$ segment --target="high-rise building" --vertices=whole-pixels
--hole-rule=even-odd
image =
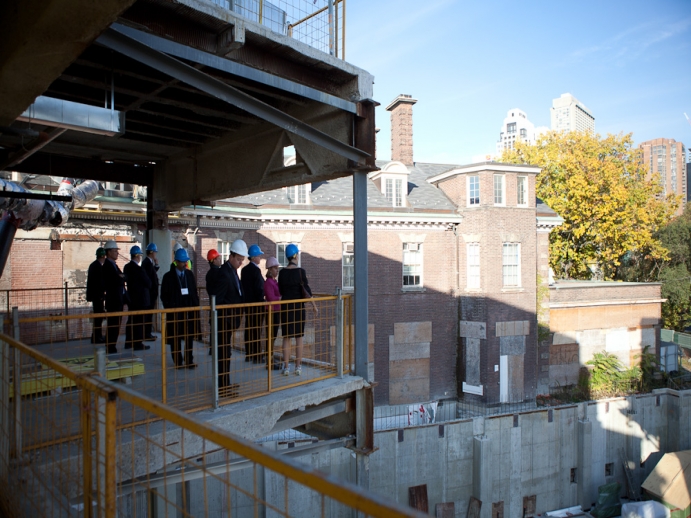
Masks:
[[[516,141],[523,141],[533,145],[537,137],[548,128],[541,127],[535,128],[534,124],[528,120],[526,113],[519,109],[512,109],[507,112],[507,116],[504,120],[499,139],[496,146],[496,152],[498,156],[506,149],[513,149]]]
[[[659,173],[664,195],[673,194],[681,196],[682,202],[678,213],[683,212],[683,206],[687,198],[686,150],[684,144],[673,139],[658,138],[641,143],[640,146],[643,151],[643,163],[648,166],[650,173]]]
[[[553,100],[553,104],[551,110],[551,129],[559,131],[595,131],[594,117],[588,109],[577,99],[569,93],[565,93],[558,98]]]

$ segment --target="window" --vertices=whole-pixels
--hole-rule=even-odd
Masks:
[[[522,206],[527,206],[527,177],[519,176],[517,178],[517,205]]]
[[[494,205],[504,205],[505,175],[494,175]]]
[[[394,207],[403,207],[403,183],[402,179],[392,179],[388,178],[390,179],[385,179],[385,195],[387,199],[392,205]]]
[[[479,250],[480,248],[479,243],[467,243],[467,289],[480,289],[480,257]]]
[[[309,185],[304,184],[295,186],[287,187],[287,194],[290,204],[308,204],[308,189]]]
[[[516,133],[516,123],[514,122],[512,123],[508,123],[507,126],[507,133],[511,134]]]
[[[503,246],[502,262],[503,284],[504,287],[520,287],[520,243],[504,243]]]
[[[479,176],[474,175],[472,176],[468,176],[468,205],[471,206],[480,204],[480,187]]]
[[[527,137],[527,130],[526,128],[522,128],[521,130],[520,128],[520,135],[521,139],[526,139]]]
[[[278,243],[276,250],[276,256],[278,260],[281,267],[286,267],[288,264],[288,260],[285,254],[285,250],[289,243]],[[301,259],[301,255],[298,255],[298,266],[300,265]]]
[[[219,240],[217,246],[217,251],[218,251],[222,258],[223,262],[227,261],[230,255],[230,242],[228,241],[223,241]]]
[[[342,289],[354,289],[354,247],[353,243],[343,243],[342,260]]]
[[[422,287],[422,243],[403,243],[403,287]]]

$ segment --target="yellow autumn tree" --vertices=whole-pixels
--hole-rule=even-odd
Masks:
[[[590,132],[572,132],[568,133],[552,131],[540,136],[534,145],[517,142],[514,150],[505,150],[500,162],[538,165],[543,169],[537,178],[536,194],[563,219],[564,223],[550,234],[550,265],[558,278],[587,279],[598,277],[607,280],[614,279],[622,258],[627,252],[644,256],[653,260],[666,260],[668,251],[653,234],[671,219],[680,201],[673,195],[665,197],[658,177],[648,174],[648,169],[642,162],[640,150],[633,147],[632,135],[608,135],[604,138]]]

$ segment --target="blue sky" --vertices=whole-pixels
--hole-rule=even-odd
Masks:
[[[377,108],[378,159],[390,159],[390,114],[384,108],[400,93],[410,94],[419,101],[414,107],[414,156],[416,161],[467,164],[473,156],[493,151],[507,110],[521,108],[536,126],[550,126],[551,100],[568,91],[586,105],[595,117],[596,133],[632,133],[636,143],[658,137],[671,138],[691,146],[691,127],[684,117],[684,111],[691,117],[691,0],[683,0],[515,1],[493,0],[477,1],[429,0],[424,2],[408,0],[347,1],[346,60],[375,75],[375,99],[383,105]]]

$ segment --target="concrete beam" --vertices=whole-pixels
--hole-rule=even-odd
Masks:
[[[133,0],[26,0],[8,0],[0,3],[0,29],[3,50],[0,54],[0,100],[0,126],[8,126],[40,95],[44,92],[55,79],[122,13],[136,1]]]

